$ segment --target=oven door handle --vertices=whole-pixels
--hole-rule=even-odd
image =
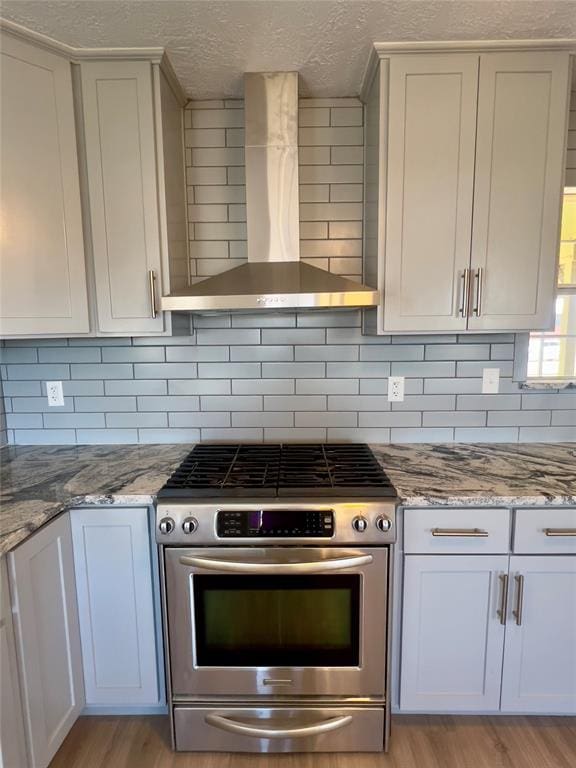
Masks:
[[[372,554],[360,554],[344,557],[323,559],[315,561],[289,562],[251,562],[193,556],[180,556],[179,561],[182,565],[195,567],[204,570],[236,573],[285,574],[308,574],[345,569],[371,564],[373,560]]]
[[[336,730],[348,725],[353,719],[351,715],[344,715],[333,717],[317,723],[297,726],[275,727],[270,728],[251,725],[245,722],[233,720],[219,714],[214,713],[206,715],[205,719],[206,723],[222,730],[236,734],[270,739],[310,737]]]

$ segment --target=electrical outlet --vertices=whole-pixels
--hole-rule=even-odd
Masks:
[[[390,376],[388,379],[388,401],[393,402],[400,402],[404,401],[405,376]]]
[[[46,383],[46,389],[48,404],[51,407],[55,406],[60,407],[65,405],[62,382],[60,381],[50,381]]]
[[[483,368],[482,389],[482,393],[487,394],[493,394],[498,393],[499,389],[500,368]]]

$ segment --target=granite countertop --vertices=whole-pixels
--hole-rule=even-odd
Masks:
[[[3,447],[0,451],[0,556],[22,542],[32,533],[62,511],[72,506],[93,505],[152,504],[157,492],[189,451],[191,445],[173,445],[63,446],[32,447],[28,446]]]
[[[576,505],[576,443],[461,444],[421,444],[371,445],[372,449],[386,471],[404,506],[448,505],[453,506],[533,506]]]
[[[151,504],[162,485],[191,449],[192,445],[161,445],[5,447],[0,450],[0,555],[12,549],[60,512],[72,506],[93,505]],[[371,446],[397,490],[403,506],[453,505],[460,506],[576,505],[576,444],[404,444]]]

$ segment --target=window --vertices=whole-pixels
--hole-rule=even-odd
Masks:
[[[555,326],[553,331],[530,334],[528,350],[527,381],[542,381],[563,383],[576,380],[576,188],[567,188],[564,193],[562,217],[558,280],[558,289],[556,301]]]

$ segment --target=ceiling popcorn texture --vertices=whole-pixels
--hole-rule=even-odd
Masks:
[[[3,17],[73,46],[101,47],[164,46],[188,95],[195,99],[242,96],[242,73],[246,71],[299,70],[300,90],[303,96],[346,96],[358,94],[372,43],[388,41],[518,39],[576,37],[576,2],[571,0],[130,0],[3,0],[1,10]]]

